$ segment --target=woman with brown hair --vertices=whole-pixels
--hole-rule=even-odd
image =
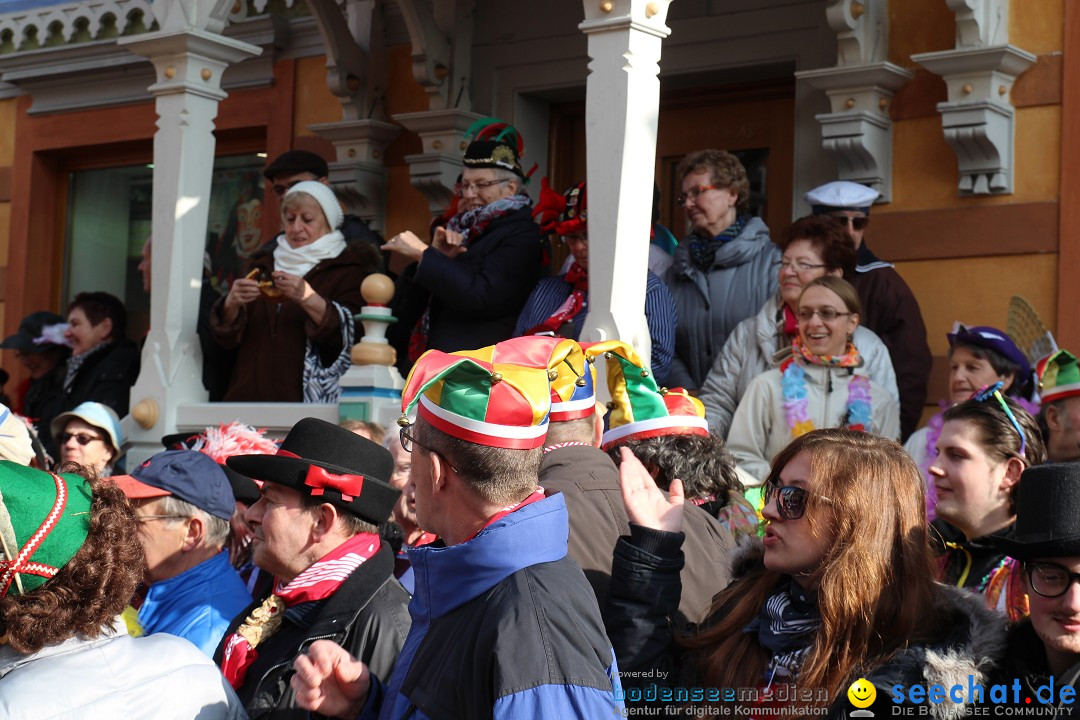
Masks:
[[[187,641],[165,633],[137,639],[128,636],[120,616],[143,576],[146,565],[138,539],[136,514],[120,490],[111,483],[73,473],[55,474],[0,462],[0,717],[10,720],[71,716],[88,719],[199,718],[203,720],[238,720],[247,714],[212,662]]]
[[[934,583],[922,489],[917,468],[897,443],[862,432],[829,428],[802,435],[779,453],[767,481],[763,548],[758,547],[734,571],[736,580],[715,598],[710,618],[689,633],[674,637],[667,619],[678,603],[683,488],[673,481],[669,497],[660,492],[644,468],[626,451],[621,466],[622,490],[632,532],[617,545],[605,621],[626,684],[635,671],[657,670],[651,677],[666,677],[673,693],[657,696],[681,699],[692,704],[713,703],[774,704],[789,696],[797,707],[829,706],[831,715],[849,709],[843,693],[861,677],[876,685],[879,709],[891,704],[892,685],[928,684],[970,675],[977,684],[1002,651],[1005,632],[999,619],[966,594]],[[963,713],[963,708],[946,701],[934,712]],[[785,696],[783,685],[798,685],[799,694]]]

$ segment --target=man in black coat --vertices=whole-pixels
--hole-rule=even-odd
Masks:
[[[339,426],[307,417],[293,426],[276,455],[238,455],[227,460],[229,468],[263,483],[260,499],[244,515],[254,529],[253,558],[256,565],[274,576],[272,591],[234,618],[214,658],[253,718],[307,718],[306,712],[298,709],[289,684],[293,660],[315,639],[333,639],[377,671],[389,677],[409,629],[408,594],[393,576],[394,556],[390,547],[380,541],[377,526],[387,520],[400,493],[388,485],[394,462],[386,449]]]
[[[445,226],[437,228],[430,247],[409,230],[393,236],[382,248],[414,261],[400,276],[393,307],[398,323],[391,331],[392,341],[399,350],[399,368],[404,374],[424,350],[433,349],[449,352],[493,345],[512,336],[517,318],[543,272],[543,241],[532,217],[531,200],[524,190],[525,178],[517,148],[500,140],[477,140],[469,145],[464,156],[459,211]]]
[[[1045,714],[1060,717],[1080,716],[1074,687],[1080,678],[1080,463],[1060,463],[1032,467],[1022,474],[1017,493],[1017,519],[1014,536],[995,540],[999,549],[1024,562],[1030,611],[1029,618],[1018,623],[1010,630],[1005,662],[991,682],[1008,686],[1008,704],[1053,706],[1053,711]],[[1013,686],[1019,680],[1019,694],[1014,697]]]

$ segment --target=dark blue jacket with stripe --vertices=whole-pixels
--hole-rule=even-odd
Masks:
[[[556,494],[503,517],[467,542],[449,547],[429,546],[408,549],[415,575],[415,592],[409,608],[413,624],[387,687],[375,677],[362,718],[400,719],[487,718],[607,718],[623,705],[617,667],[593,593],[579,566],[567,554],[568,516],[562,494]]]

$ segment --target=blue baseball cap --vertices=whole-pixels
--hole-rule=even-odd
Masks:
[[[171,450],[158,453],[133,470],[131,475],[114,477],[117,486],[131,499],[160,497],[172,495],[214,516],[228,520],[234,514],[235,500],[229,480],[219,465],[208,456],[198,451],[184,450]]]

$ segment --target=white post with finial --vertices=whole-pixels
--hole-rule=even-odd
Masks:
[[[405,382],[395,367],[396,351],[390,346],[385,337],[388,326],[396,321],[387,305],[394,295],[394,283],[387,275],[376,273],[368,276],[361,285],[361,293],[367,304],[356,317],[364,326],[364,336],[351,350],[352,365],[340,380],[339,416],[341,420],[353,419],[379,423],[392,431],[401,409],[401,393]]]

